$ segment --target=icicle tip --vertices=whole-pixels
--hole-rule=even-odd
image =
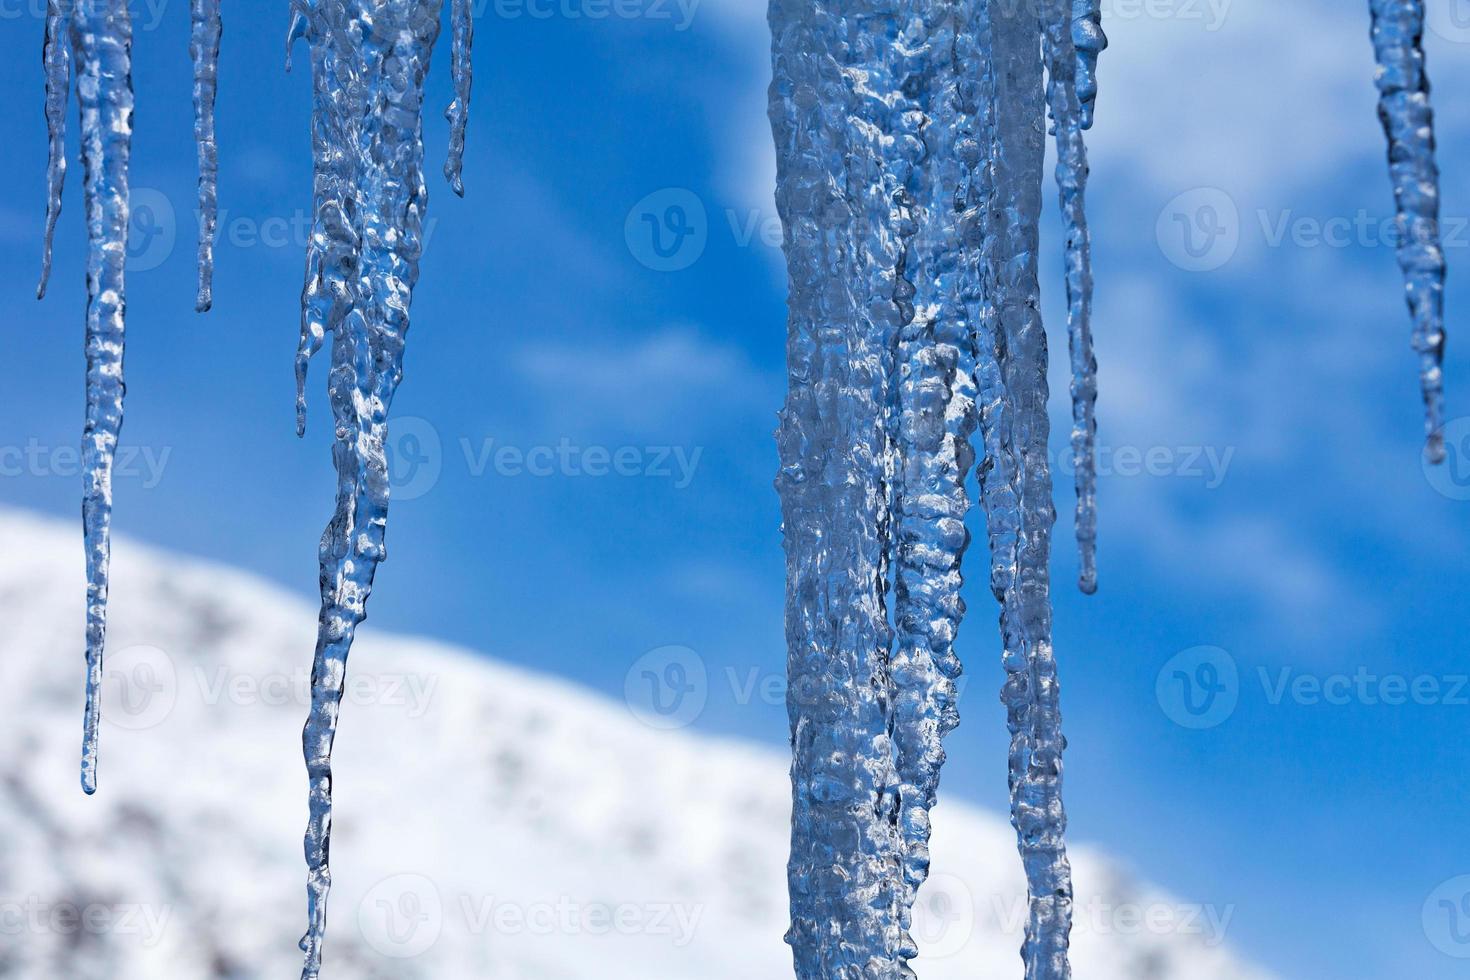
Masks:
[[[1424,449],[1424,456],[1427,462],[1432,465],[1440,465],[1444,463],[1447,457],[1443,431],[1436,431],[1428,436]]]

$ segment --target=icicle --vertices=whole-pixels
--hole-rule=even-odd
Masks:
[[[792,923],[787,935],[799,980],[838,977],[890,978],[901,975],[896,908],[901,896],[896,829],[892,823],[894,778],[885,677],[891,638],[885,606],[889,490],[887,433],[888,373],[899,310],[894,298],[895,249],[884,233],[890,219],[880,154],[883,99],[892,86],[881,60],[893,43],[891,6],[864,18],[844,19],[836,7],[810,0],[772,0],[773,60],[770,113],[778,157],[777,205],[783,219],[790,288],[788,332],[789,390],[777,433],[788,580],[786,624],[789,653],[789,712],[793,750],[793,823],[789,877]]]
[[[215,137],[214,109],[216,100],[218,60],[222,30],[219,0],[191,0],[191,33],[190,52],[194,65],[194,83],[195,133],[199,170],[199,192],[198,291],[196,306],[197,312],[207,312],[212,306],[213,251],[217,220],[217,193],[218,153]]]
[[[1406,295],[1413,322],[1413,347],[1419,356],[1422,395],[1426,412],[1426,457],[1435,464],[1444,460],[1442,366],[1445,338],[1443,315],[1444,260],[1439,231],[1439,194],[1432,112],[1422,42],[1424,11],[1422,0],[1370,0],[1373,44],[1378,67],[1379,115],[1389,143],[1389,161],[1397,210],[1398,260],[1406,280]]]
[[[1045,139],[1039,25],[1033,11],[993,4],[989,25],[994,71],[979,65],[975,74],[993,94],[993,114],[989,128],[989,173],[976,179],[989,187],[989,207],[983,209],[982,254],[972,257],[984,271],[987,301],[977,317],[977,373],[987,460],[980,473],[992,555],[992,587],[1002,606],[1001,625],[1007,680],[1001,696],[1008,712],[1012,814],[1028,883],[1030,910],[1023,953],[1027,980],[1065,980],[1071,975],[1067,957],[1072,909],[1072,886],[1064,842],[1065,816],[1061,799],[1062,749],[1056,666],[1052,651],[1049,582],[1050,533],[1055,519],[1047,454],[1047,343],[1040,317],[1037,272],[1038,227]]]
[[[918,229],[908,237],[898,289],[913,292],[912,307],[900,334],[897,384],[897,465],[895,607],[897,638],[891,669],[895,765],[899,784],[898,826],[904,847],[904,893],[899,922],[907,938],[915,895],[929,873],[930,811],[935,803],[944,753],[941,740],[958,725],[956,682],[962,670],[953,645],[963,614],[961,560],[970,539],[964,521],[971,502],[964,482],[974,459],[970,441],[975,422],[970,326],[960,292],[955,199],[963,179],[955,149],[964,115],[955,60],[954,5],[922,0],[905,20],[909,27],[900,41],[904,59],[900,90],[918,94],[915,103],[903,102],[897,141],[910,149],[898,157],[911,163],[905,188]],[[905,939],[905,959],[917,953],[911,939]]]
[[[45,116],[48,130],[47,207],[44,237],[42,270],[37,290],[37,298],[44,298],[51,271],[54,234],[62,205],[62,196],[67,166],[65,140],[65,119],[71,80],[71,46],[70,31],[72,12],[72,0],[47,0],[43,62],[46,78]]]
[[[338,478],[336,509],[319,546],[322,604],[312,676],[312,702],[302,741],[309,779],[309,822],[304,842],[308,873],[309,926],[300,944],[305,955],[302,980],[316,980],[320,970],[331,876],[329,859],[332,812],[331,755],[351,644],[365,611],[376,568],[383,559],[389,491],[386,455],[387,417],[399,380],[413,288],[417,281],[427,192],[423,181],[422,108],[424,79],[439,30],[440,0],[293,0],[293,35],[301,29],[312,46],[314,94],[315,225],[309,253],[304,321],[333,336],[329,388],[336,434],[333,456]]]
[[[1095,101],[1098,94],[1097,69],[1100,53],[1107,48],[1108,42],[1101,26],[1101,0],[1070,0],[1072,8],[1071,25],[1071,44],[1075,51],[1075,67],[1076,93],[1079,105],[1080,125],[1084,131],[1093,125]]]
[[[83,442],[84,501],[83,510],[87,581],[87,684],[81,776],[84,792],[95,793],[97,783],[98,733],[108,590],[113,457],[122,421],[126,250],[129,220],[128,175],[133,103],[130,74],[131,25],[125,0],[76,0],[69,31],[79,69],[77,85],[88,231],[88,300],[86,334],[86,418]],[[58,40],[48,37],[48,50]]]
[[[1065,230],[1065,254],[1073,425],[1071,437],[1076,495],[1076,533],[1080,563],[1079,588],[1089,595],[1097,590],[1096,548],[1097,526],[1095,437],[1096,367],[1092,341],[1091,320],[1093,283],[1090,242],[1085,209],[1085,197],[1088,169],[1079,98],[1080,49],[1075,49],[1067,16],[1067,0],[1052,0],[1045,22],[1045,44],[1048,73],[1047,96],[1054,127],[1057,149],[1056,175]]]
[[[452,38],[452,69],[455,97],[445,114],[451,126],[448,157],[445,166],[445,175],[455,193],[463,198],[464,190],[462,174],[473,73],[471,55],[474,33],[473,0],[451,0]]]

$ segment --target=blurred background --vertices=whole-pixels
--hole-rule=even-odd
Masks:
[[[426,112],[431,202],[404,381],[394,406],[391,544],[363,633],[370,690],[344,708],[339,827],[360,827],[334,851],[341,890],[326,959],[346,976],[611,976],[608,954],[632,977],[751,976],[790,968],[782,931],[783,570],[772,432],[784,389],[784,277],[765,96],[770,64],[763,6],[749,0],[488,0],[479,6],[465,201],[438,179],[449,95],[447,32],[435,62]],[[1104,0],[1105,52],[1091,153],[1101,460],[1100,593],[1077,593],[1066,438],[1057,436],[1056,638],[1069,747],[1066,797],[1079,858],[1079,901],[1097,906],[1080,977],[1243,977],[1368,978],[1463,976],[1470,953],[1470,795],[1464,762],[1470,686],[1464,627],[1470,499],[1470,375],[1457,329],[1470,305],[1470,48],[1470,3],[1429,0],[1448,261],[1450,462],[1423,468],[1421,409],[1398,268],[1365,5],[1309,0]],[[226,9],[218,107],[221,216],[213,313],[194,315],[195,172],[186,2],[135,0],[133,218],[128,302],[127,411],[116,478],[118,669],[174,688],[168,708],[105,733],[103,791],[89,802],[74,788],[83,678],[79,460],[85,296],[80,166],[71,169],[49,298],[37,304],[45,173],[41,0],[0,2],[5,153],[0,156],[1,476],[7,822],[29,829],[0,845],[0,972],[29,977],[67,962],[78,976],[255,976],[289,967],[300,914],[299,834],[305,818],[298,682],[312,655],[317,541],[333,504],[324,360],[314,366],[308,436],[294,439],[292,368],[310,201],[310,73],[282,71],[286,10]],[[965,902],[930,889],[937,920],[965,921],[1016,860],[1005,835],[1005,734],[995,617],[979,547],[971,553],[962,726],[950,739],[939,821],[958,828],[951,852]],[[452,899],[547,875],[571,840],[597,886],[568,879],[555,894],[605,902],[636,866],[664,868],[685,900],[728,912],[698,957],[618,947],[486,927]],[[59,929],[50,911],[67,902],[174,912],[173,956],[133,954],[118,929]],[[1042,232],[1057,434],[1069,425],[1060,236],[1053,206]],[[931,976],[973,975],[983,948],[1014,972],[1018,926],[978,914],[988,932],[930,948]],[[423,910],[422,878],[433,882],[442,928],[428,948],[372,938],[371,909]],[[135,875],[106,857],[128,834],[195,845],[132,851]],[[415,677],[441,726],[411,725]],[[651,233],[673,206],[691,219],[678,240]],[[397,633],[477,651],[418,655]],[[1127,901],[1158,915],[1155,925],[1119,925]],[[592,823],[573,834],[547,815],[574,809]],[[406,721],[392,740],[371,719],[388,710]],[[531,781],[554,754],[565,768],[553,785]],[[435,865],[485,870],[463,888]],[[619,837],[622,812],[659,812]],[[228,873],[200,865],[202,850],[230,856]]]

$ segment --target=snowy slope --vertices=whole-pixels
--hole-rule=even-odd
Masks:
[[[676,980],[790,977],[790,956],[782,941],[788,804],[785,760],[775,751],[642,726],[623,705],[453,649],[365,630],[358,644],[338,745],[335,869],[325,975],[334,978],[574,978]],[[82,583],[78,528],[0,510],[0,728],[6,747],[0,796],[0,977],[138,980],[295,976],[305,896],[300,856],[306,793],[299,746],[316,609],[255,579],[221,568],[118,542],[99,795],[84,799],[76,775],[80,734]],[[1016,976],[1024,906],[1011,831],[1003,819],[948,801],[936,810],[935,878],[921,896],[917,930],[927,954],[916,964],[924,980]],[[1268,980],[1226,952],[1229,909],[1192,907],[1131,880],[1098,854],[1075,854],[1079,911],[1075,962],[1080,980]]]

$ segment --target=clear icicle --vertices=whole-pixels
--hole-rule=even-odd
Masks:
[[[1028,883],[1029,916],[1022,954],[1027,980],[1065,980],[1071,975],[1067,957],[1072,911],[1071,874],[1064,843],[1065,819],[1061,796],[1063,738],[1061,733],[1056,666],[1052,650],[1049,581],[1050,537],[1055,518],[1047,453],[1047,343],[1040,316],[1037,256],[1045,134],[1039,23],[1033,12],[993,4],[989,30],[994,70],[975,69],[994,96],[990,133],[989,194],[982,258],[988,302],[977,319],[977,372],[987,459],[980,472],[992,554],[992,587],[1002,605],[1001,624],[1007,680],[1001,696],[1008,713],[1012,815]]]
[[[919,228],[906,237],[899,291],[914,294],[900,334],[898,353],[895,537],[895,649],[890,670],[893,693],[893,738],[900,807],[898,825],[904,849],[904,898],[900,910],[902,930],[908,933],[915,894],[929,874],[930,809],[935,805],[944,752],[941,740],[959,724],[956,684],[962,669],[953,645],[963,616],[961,562],[970,538],[964,520],[971,502],[964,482],[974,459],[970,441],[975,422],[970,326],[960,291],[955,198],[963,179],[955,147],[962,131],[961,77],[956,70],[954,5],[925,0],[906,18],[900,90],[918,93],[914,103],[903,103],[897,134],[901,158],[912,162],[905,189]],[[917,951],[907,940],[905,957]]]
[[[315,101],[313,124],[316,210],[304,305],[332,342],[329,389],[336,434],[333,456],[338,479],[335,511],[320,545],[321,614],[312,675],[312,702],[302,741],[309,779],[309,822],[304,842],[308,873],[309,926],[300,944],[304,953],[303,980],[316,980],[320,970],[331,876],[329,859],[332,812],[331,754],[354,631],[363,619],[376,568],[384,558],[389,486],[385,450],[388,412],[399,381],[413,289],[417,281],[427,192],[423,179],[422,108],[424,79],[439,30],[440,0],[293,0],[292,36],[305,36],[311,44]]]
[[[51,273],[54,233],[60,215],[67,165],[65,139],[65,120],[71,81],[71,37],[72,0],[47,0],[43,62],[46,77],[45,114],[48,133],[47,207],[43,246],[43,263],[37,291],[38,298],[44,298]]]
[[[456,195],[464,196],[464,188],[462,175],[473,73],[471,56],[474,36],[473,0],[451,0],[452,44],[452,74],[455,92],[455,97],[445,114],[450,124],[449,150],[444,173]]]
[[[215,136],[215,109],[218,63],[222,31],[220,0],[191,0],[191,31],[190,52],[194,67],[193,95],[199,176],[198,189],[199,218],[197,311],[206,312],[212,307],[213,252],[217,221],[218,153]]]
[[[1048,70],[1047,96],[1055,132],[1057,151],[1056,177],[1065,232],[1065,256],[1073,425],[1071,437],[1076,495],[1076,534],[1080,561],[1079,588],[1089,595],[1097,590],[1096,545],[1097,532],[1095,418],[1097,384],[1091,325],[1093,283],[1090,240],[1085,208],[1088,167],[1080,108],[1078,71],[1082,64],[1067,17],[1067,0],[1053,0],[1046,17],[1044,40]]]
[[[1098,93],[1097,69],[1100,53],[1107,48],[1108,42],[1101,25],[1102,0],[1070,0],[1072,10],[1071,19],[1071,42],[1075,52],[1076,93],[1079,105],[1080,125],[1083,130],[1090,129],[1093,123],[1095,104]]]
[[[83,511],[87,582],[87,684],[81,776],[84,791],[91,795],[97,786],[98,734],[108,591],[113,458],[122,421],[126,250],[129,220],[128,172],[133,103],[130,73],[131,24],[125,0],[76,0],[70,30],[78,68],[78,94],[88,233],[88,300],[86,330],[86,417],[83,442],[84,501]]]
[[[893,6],[870,7],[863,17],[843,18],[840,7],[810,0],[772,0],[773,60],[770,113],[778,160],[777,205],[783,220],[789,279],[788,392],[777,433],[788,583],[786,608],[793,795],[791,856],[788,869],[792,922],[787,935],[799,979],[900,977],[899,846],[892,818],[894,779],[885,673],[892,639],[885,606],[889,520],[887,421],[891,351],[900,314],[893,295],[897,254],[889,227],[889,184],[883,179],[882,128],[892,75],[883,62],[893,41]]]
[[[1406,280],[1406,295],[1413,322],[1413,348],[1419,355],[1422,396],[1426,413],[1426,457],[1435,464],[1444,460],[1442,363],[1444,350],[1443,291],[1446,270],[1439,229],[1439,193],[1430,91],[1422,42],[1425,15],[1422,0],[1370,0],[1373,44],[1378,67],[1376,82],[1380,96],[1379,114],[1389,145],[1389,161],[1397,211],[1398,259]]]

